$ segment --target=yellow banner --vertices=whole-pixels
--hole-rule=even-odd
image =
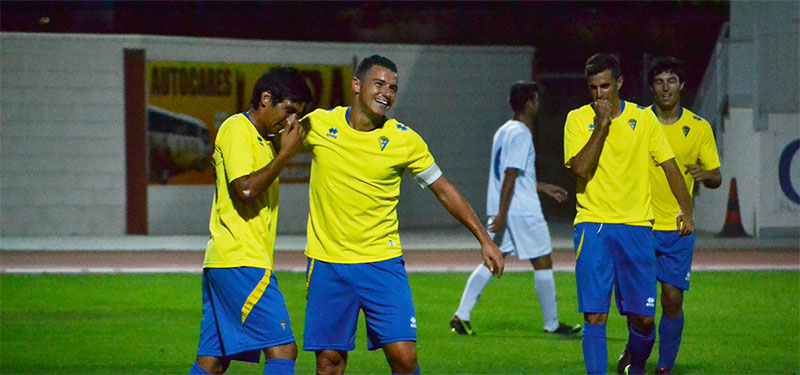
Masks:
[[[148,95],[147,117],[150,164],[149,179],[150,184],[214,184],[214,179],[211,164],[215,136],[218,128],[227,117],[249,109],[253,86],[259,77],[269,69],[283,64],[208,63],[204,62],[148,61],[146,82]],[[352,92],[350,88],[352,68],[346,65],[289,65],[301,71],[312,91],[314,103],[306,107],[307,112],[316,108],[330,108],[352,102]],[[308,181],[310,155],[296,155],[294,163],[281,174],[281,183],[304,183]]]

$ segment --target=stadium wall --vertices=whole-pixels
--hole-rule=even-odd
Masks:
[[[513,81],[531,78],[535,49],[528,47],[462,47],[372,44],[314,43],[120,35],[0,33],[0,182],[0,235],[113,235],[126,233],[125,105],[123,56],[125,49],[143,49],[147,60],[179,61],[308,64],[353,64],[354,60],[376,53],[388,56],[399,65],[400,95],[390,114],[422,134],[445,174],[461,191],[481,217],[484,213],[485,177],[493,131],[509,114],[506,101],[507,89]],[[214,186],[147,186],[148,231],[152,234],[205,234]],[[457,225],[428,192],[419,189],[408,177],[401,187],[401,203],[398,210],[402,227],[448,227]],[[282,184],[279,233],[303,233],[308,205],[306,184]]]
[[[717,193],[702,189],[695,201],[698,229],[719,232],[725,222],[731,178],[737,178],[738,202],[742,225],[747,233],[759,237],[800,237],[800,200],[797,195],[800,190],[800,152],[795,148],[800,140],[800,26],[800,5],[796,2],[748,2],[731,2],[729,31],[724,30],[718,42],[695,105],[698,113],[713,121],[722,164],[723,184]]]

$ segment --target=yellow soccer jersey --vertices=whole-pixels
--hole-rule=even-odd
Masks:
[[[577,213],[574,223],[588,222],[613,223],[649,226],[654,218],[650,197],[649,166],[654,162],[659,164],[674,157],[673,153],[652,112],[645,108],[630,102],[621,101],[622,109],[620,116],[612,120],[595,172],[588,180],[577,177]],[[594,122],[595,112],[590,104],[569,112],[565,125],[564,142],[564,155],[565,165],[570,168],[570,160],[581,151],[588,141],[595,127]]]
[[[720,163],[713,133],[710,125],[706,120],[681,106],[678,121],[669,125],[661,124],[662,129],[676,156],[676,162],[683,175],[688,191],[692,194],[695,181],[690,174],[685,173],[686,165],[693,164],[699,162],[703,169],[710,170],[720,167]],[[654,230],[677,230],[676,218],[680,207],[670,188],[663,169],[655,164],[651,164],[650,169],[652,195],[652,201],[655,217]],[[653,107],[649,109],[654,112]]]
[[[212,208],[209,226],[211,236],[205,255],[204,268],[256,267],[272,269],[278,212],[279,182],[277,178],[269,188],[257,198],[255,202],[247,205],[241,202],[233,191],[229,190],[231,182],[237,178],[248,175],[266,166],[275,156],[275,151],[270,141],[262,138],[244,112],[230,117],[222,124],[216,137],[214,159],[216,179],[216,191]]]
[[[368,132],[357,131],[349,126],[346,119],[349,114],[350,107],[337,107],[330,110],[317,109],[300,121],[309,129],[305,144],[313,153],[310,178],[306,255],[311,258],[334,263],[365,263],[385,260],[402,255],[396,210],[400,189],[401,177],[406,169],[415,175],[434,166],[434,160],[422,138],[407,126],[389,118],[382,127]]]

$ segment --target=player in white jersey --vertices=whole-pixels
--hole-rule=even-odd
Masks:
[[[535,123],[540,105],[539,85],[534,82],[520,81],[511,86],[509,102],[514,112],[514,116],[496,131],[493,140],[487,197],[488,230],[504,256],[512,253],[520,259],[528,259],[534,267],[534,283],[544,318],[544,329],[546,333],[571,334],[581,331],[581,325],[568,325],[558,321],[555,285],[553,274],[551,254],[552,250],[548,227],[543,215],[538,193],[543,192],[560,203],[567,199],[567,192],[561,187],[536,181],[535,152],[531,129]],[[474,335],[469,318],[482,292],[491,279],[492,273],[483,265],[479,265],[469,277],[458,309],[450,322],[451,331],[463,335]]]

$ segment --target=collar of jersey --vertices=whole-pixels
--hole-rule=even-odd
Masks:
[[[676,121],[676,122],[680,120],[682,116],[683,112],[683,107],[679,105],[679,110],[678,117]],[[650,108],[656,116],[657,118],[657,114],[655,110],[655,104],[653,104]]]

